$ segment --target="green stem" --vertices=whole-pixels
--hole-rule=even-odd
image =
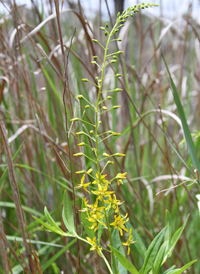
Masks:
[[[99,179],[99,183],[101,184],[101,174],[100,170],[99,151],[98,132],[98,120],[99,104],[102,87],[104,78],[104,73],[106,65],[107,55],[108,47],[111,38],[114,33],[114,31],[118,24],[118,19],[117,21],[111,32],[108,37],[106,44],[103,63],[102,65],[101,80],[100,82],[99,80],[99,88],[98,93],[96,106],[95,113],[95,135],[96,147],[97,171]],[[109,235],[110,245],[113,246],[111,232],[110,224],[108,218],[105,208],[104,208],[104,212]],[[111,251],[111,253],[113,264],[115,274],[117,274],[117,270],[115,258],[113,251]],[[104,204],[104,200],[103,202],[103,206],[105,207]]]

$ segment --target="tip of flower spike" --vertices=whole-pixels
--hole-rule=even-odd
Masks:
[[[82,81],[87,82],[90,80],[83,78]]]
[[[93,134],[94,133],[93,130],[90,130],[90,134]]]
[[[114,164],[114,162],[112,161],[108,161],[107,164]]]
[[[105,153],[103,153],[103,156],[107,157],[111,156],[109,154]]]
[[[119,106],[113,106],[112,109],[117,109],[121,107],[121,105],[117,105]]]

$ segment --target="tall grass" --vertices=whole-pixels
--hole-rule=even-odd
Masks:
[[[60,273],[74,273],[78,268],[80,273],[108,273],[102,262],[81,243],[45,231],[32,215],[46,220],[42,210],[46,205],[54,219],[65,230],[61,214],[64,189],[75,203],[75,216],[78,232],[83,232],[79,211],[83,194],[79,192],[74,193],[74,187],[80,183],[80,176],[75,171],[89,168],[92,163],[88,158],[81,161],[72,156],[77,150],[78,139],[75,133],[82,130],[91,130],[80,123],[71,123],[70,118],[90,115],[89,111],[86,115],[75,95],[82,94],[91,101],[95,101],[97,90],[80,80],[85,77],[95,82],[96,67],[91,64],[92,56],[101,56],[102,52],[92,42],[93,38],[102,39],[99,32],[99,27],[104,20],[100,12],[93,18],[87,21],[80,2],[69,9],[64,6],[58,17],[58,1],[48,3],[48,9],[42,5],[39,9],[34,0],[30,10],[15,4],[0,4],[6,6],[7,12],[3,14],[0,23],[1,57],[0,61],[1,69],[0,102],[1,125],[0,202],[0,250],[1,256],[0,273],[23,273]],[[171,214],[172,224],[174,232],[183,224],[189,212],[190,218],[171,258],[162,270],[175,264],[179,267],[190,261],[199,257],[200,227],[199,213],[195,196],[198,192],[198,185],[194,183],[195,175],[186,143],[178,145],[184,138],[184,133],[172,92],[167,70],[161,56],[163,54],[176,87],[191,131],[199,130],[199,81],[200,69],[199,50],[199,24],[191,16],[194,7],[190,4],[187,14],[182,15],[179,21],[150,16],[145,11],[128,21],[119,36],[123,38],[123,46],[115,45],[124,51],[124,55],[115,66],[108,68],[108,75],[114,70],[125,75],[124,79],[119,82],[124,92],[113,97],[115,103],[122,105],[122,109],[105,116],[102,122],[104,132],[110,129],[123,134],[121,138],[113,137],[112,141],[105,140],[101,152],[112,154],[119,151],[127,154],[124,160],[113,159],[120,172],[128,171],[127,181],[120,188],[116,187],[119,199],[127,201],[122,209],[123,213],[128,212],[131,224],[142,238],[146,247],[165,224],[165,212],[167,208]],[[130,260],[142,266],[142,258],[132,244]],[[188,273],[199,273],[200,261],[189,269]],[[195,150],[199,158],[200,138],[195,138]],[[107,81],[108,88],[117,88],[117,81]],[[111,168],[108,173],[108,177],[112,177],[118,171]],[[104,245],[105,238],[103,234],[101,244]],[[90,156],[92,152],[88,150],[86,155]]]

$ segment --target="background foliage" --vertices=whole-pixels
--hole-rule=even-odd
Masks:
[[[49,1],[45,6],[32,1],[31,9],[13,2],[1,3],[7,7],[7,12],[1,15],[0,26],[0,66],[1,70],[0,99],[1,128],[0,147],[0,232],[1,238],[0,243],[1,255],[0,274],[8,267],[14,273],[21,273],[22,269],[31,266],[31,273],[61,273],[75,273],[77,262],[81,261],[81,273],[107,273],[106,267],[86,245],[79,243],[78,249],[76,241],[46,231],[32,216],[45,219],[43,209],[45,205],[56,221],[65,230],[61,214],[64,189],[67,189],[71,199],[75,201],[75,214],[79,230],[82,234],[81,216],[78,212],[81,207],[83,195],[81,191],[74,193],[74,186],[80,183],[81,176],[74,171],[93,166],[87,158],[83,161],[72,156],[77,150],[78,139],[84,142],[84,137],[79,138],[75,133],[84,129],[90,131],[90,127],[85,128],[83,124],[69,122],[72,117],[84,117],[85,113],[75,98],[77,94],[82,94],[91,101],[95,100],[96,90],[87,83],[81,82],[82,77],[93,80],[96,75],[96,67],[90,63],[93,55],[101,56],[101,49],[92,43],[93,38],[103,41],[99,28],[105,21],[104,13],[110,15],[109,7],[106,11],[99,10],[91,17],[82,7],[82,1],[65,3],[58,17],[58,2]],[[194,8],[192,2],[188,7],[187,13],[178,18],[168,19],[161,16],[151,16],[145,11],[136,15],[126,23],[119,35],[124,41],[117,46],[124,51],[126,70],[122,71],[122,58],[113,68],[126,76],[118,86],[123,92],[114,95],[115,105],[123,105],[120,109],[102,117],[103,130],[111,130],[122,133],[122,137],[113,137],[112,141],[102,141],[102,151],[111,154],[119,151],[126,154],[125,159],[114,158],[115,164],[107,173],[108,178],[119,172],[127,171],[127,180],[122,187],[114,186],[119,199],[125,201],[122,209],[123,215],[128,212],[131,224],[142,238],[147,248],[151,241],[165,225],[165,213],[166,209],[171,213],[173,233],[183,224],[189,212],[190,216],[186,227],[168,264],[163,266],[163,270],[175,264],[179,267],[199,257],[200,227],[199,215],[195,195],[199,193],[197,184],[192,184],[195,177],[188,171],[167,140],[163,131],[173,143],[176,149],[191,169],[191,161],[185,144],[178,145],[184,139],[183,130],[178,115],[166,69],[161,56],[162,51],[168,65],[179,94],[191,132],[198,131],[200,112],[199,104],[200,46],[200,24],[191,16]],[[130,260],[138,266],[142,266],[142,258],[132,244]],[[67,74],[61,52],[60,43],[63,43],[66,52]],[[200,261],[189,268],[188,273],[199,273]],[[198,157],[200,144],[199,136],[195,135],[195,146]],[[116,88],[117,81],[108,80],[107,84],[109,88]],[[108,67],[107,74],[112,73],[112,68]],[[9,249],[5,251],[4,246],[5,242]],[[109,24],[114,22],[112,15]],[[88,149],[87,155],[93,153]],[[105,238],[102,234],[102,245]]]

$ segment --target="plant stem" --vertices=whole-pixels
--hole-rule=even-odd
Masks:
[[[106,65],[107,56],[108,46],[110,42],[110,40],[113,34],[115,29],[118,24],[118,19],[115,25],[110,33],[106,42],[106,46],[105,48],[103,64],[102,63],[101,81],[99,81],[99,88],[98,93],[96,106],[95,113],[95,132],[96,148],[97,170],[99,181],[100,185],[101,183],[101,174],[100,170],[99,151],[98,132],[98,116],[99,106],[100,96],[102,88],[104,76],[104,73]],[[108,218],[105,208],[105,205],[103,200],[104,212],[106,221],[106,225],[107,225],[110,243],[111,246],[113,246],[111,232],[110,224]],[[117,268],[115,258],[113,251],[111,251],[111,253],[113,264],[115,274],[117,274]]]

